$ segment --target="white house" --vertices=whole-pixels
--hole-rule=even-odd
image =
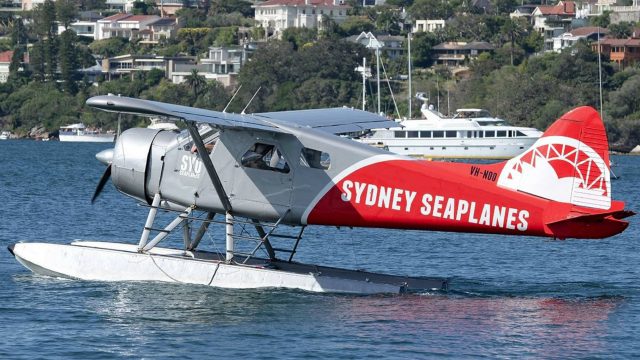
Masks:
[[[345,4],[344,0],[269,0],[262,3],[256,4],[252,6],[255,10],[255,19],[259,26],[265,29],[267,36],[274,36],[279,37],[284,29],[293,27],[296,28],[315,28],[322,29],[323,18],[326,16],[337,23],[342,23],[347,17],[347,10],[351,7]]]
[[[149,25],[161,19],[159,16],[153,15],[135,15],[124,13],[120,13],[99,20],[97,21],[96,40],[100,40],[115,37],[121,37],[129,39],[133,39],[138,38],[140,30],[147,30]]]
[[[445,26],[445,19],[438,19],[436,20],[416,20],[413,26],[412,31],[413,33],[424,32],[434,32],[437,30],[443,29]]]
[[[553,52],[561,52],[563,49],[571,47],[578,43],[581,39],[585,39],[595,41],[599,38],[604,38],[608,31],[606,28],[596,27],[583,27],[574,29],[570,32],[567,32],[553,38]]]

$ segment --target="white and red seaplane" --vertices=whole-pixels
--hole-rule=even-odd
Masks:
[[[404,277],[304,264],[292,261],[306,225],[392,228],[536,236],[559,238],[604,238],[620,233],[629,225],[623,219],[634,214],[620,201],[612,200],[607,139],[603,123],[594,108],[578,107],[557,120],[531,148],[509,161],[493,164],[472,164],[423,161],[397,155],[335,135],[339,134],[398,125],[376,115],[352,109],[325,109],[249,114],[232,114],[119,96],[100,96],[89,99],[87,105],[101,110],[184,121],[187,129],[183,132],[137,128],[124,131],[113,148],[97,155],[108,167],[97,188],[94,200],[110,176],[117,190],[149,206],[149,214],[137,244],[79,241],[70,244],[18,243],[9,247],[19,262],[36,273],[71,278],[110,281],[160,281],[199,284],[230,288],[285,287],[305,290],[357,293],[399,292],[415,289],[443,289],[448,285],[445,279]],[[217,253],[197,249],[211,222],[224,224],[225,252]],[[181,249],[160,248],[156,245],[177,228],[185,243]],[[176,212],[176,218],[164,227],[153,227],[158,210]],[[256,233],[237,232],[238,226],[249,227]],[[289,247],[276,246],[287,240]],[[283,235],[285,228],[297,230]]]

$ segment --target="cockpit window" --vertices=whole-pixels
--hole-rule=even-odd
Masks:
[[[213,128],[209,124],[201,123],[198,126],[198,130],[208,152],[211,152],[220,135],[217,129]],[[178,137],[178,141],[181,142],[186,140],[190,140],[182,145],[181,144],[181,148],[192,153],[196,152],[194,143],[191,138],[189,131],[185,128]]]
[[[275,145],[260,143],[256,143],[241,157],[241,163],[243,167],[275,171],[289,174],[290,168],[283,154]]]
[[[329,169],[331,161],[330,156],[328,153],[308,148],[304,148],[301,150],[300,163],[301,165],[307,167],[326,170]]]

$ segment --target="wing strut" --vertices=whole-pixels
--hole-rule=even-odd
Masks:
[[[229,199],[225,191],[221,181],[216,171],[205,147],[202,139],[198,131],[194,121],[186,121],[187,127],[197,149],[201,159],[210,178],[225,210],[228,215],[232,212],[232,207]]]

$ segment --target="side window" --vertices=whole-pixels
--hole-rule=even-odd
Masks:
[[[327,170],[329,169],[331,161],[330,156],[328,153],[312,149],[306,148],[301,149],[300,161],[300,165],[311,168]]]
[[[282,152],[274,145],[261,143],[256,143],[241,157],[241,163],[243,167],[251,168],[274,171],[285,173],[289,173],[290,168]]]

